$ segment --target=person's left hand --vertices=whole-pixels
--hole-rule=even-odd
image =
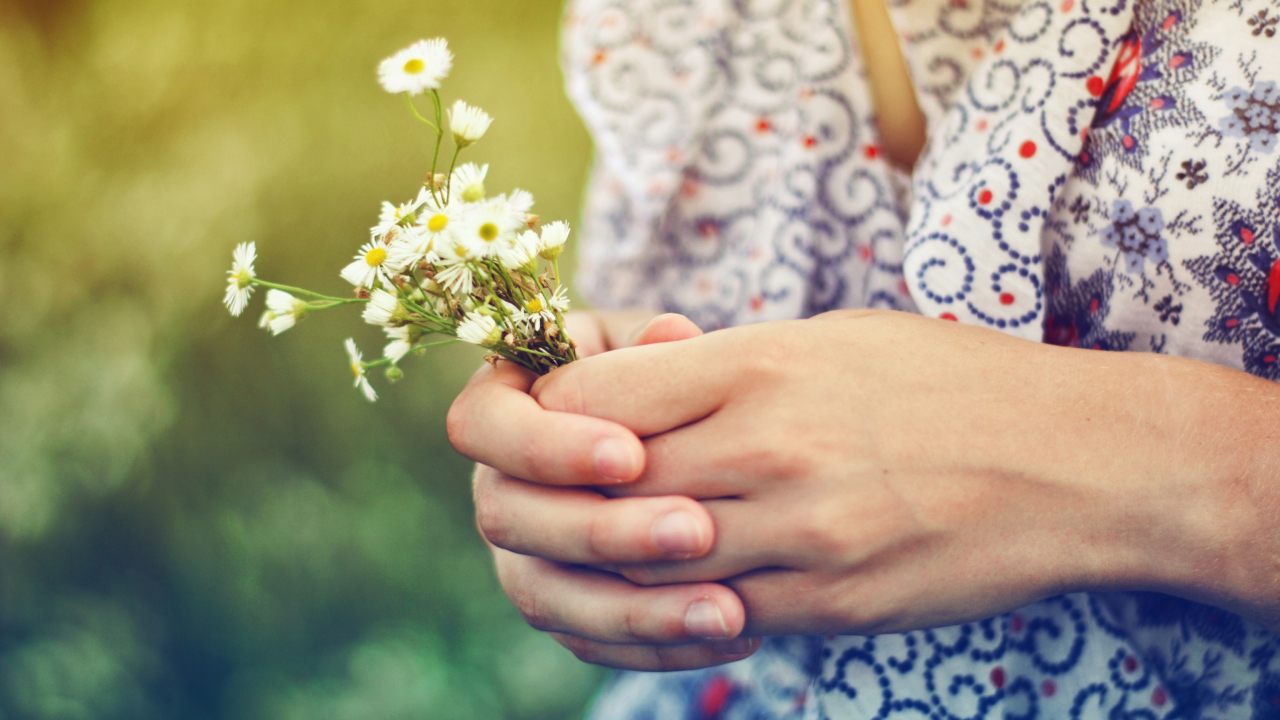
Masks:
[[[896,313],[841,312],[809,320],[739,328],[672,343],[622,350],[574,363],[538,380],[531,393],[548,410],[589,415],[620,423],[645,439],[647,467],[639,482],[598,490],[614,497],[683,495],[700,500],[716,523],[713,551],[695,560],[618,566],[623,575],[639,585],[723,581],[740,595],[747,612],[744,636],[829,633],[876,634],[984,619],[1064,591],[1114,588],[1157,581],[1150,572],[1158,548],[1204,541],[1205,526],[1177,508],[1195,505],[1209,518],[1229,499],[1212,497],[1189,457],[1141,415],[1155,406],[1176,414],[1177,398],[1147,400],[1128,408],[1115,397],[1167,386],[1146,355],[1096,352],[1049,347],[977,328]],[[524,503],[516,493],[494,498],[508,527],[554,527],[554,507]],[[608,665],[617,645],[595,644],[589,654]],[[591,643],[592,631],[564,630]],[[1151,387],[1137,388],[1135,378],[1155,378]]]

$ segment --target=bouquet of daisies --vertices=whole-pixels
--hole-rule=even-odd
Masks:
[[[364,305],[363,320],[383,328],[388,338],[381,360],[365,362],[353,339],[345,343],[356,385],[370,401],[377,399],[367,371],[382,366],[389,381],[401,379],[400,361],[429,347],[463,341],[490,349],[489,360],[508,359],[541,375],[576,358],[574,342],[565,334],[563,315],[570,305],[557,266],[570,232],[567,223],[555,222],[538,228],[538,216],[530,214],[534,197],[521,190],[488,198],[484,184],[488,166],[457,165],[460,153],[483,136],[493,121],[487,113],[460,100],[445,114],[438,87],[451,68],[453,57],[443,39],[419,42],[380,63],[379,80],[387,92],[404,95],[410,111],[435,134],[429,177],[412,201],[397,206],[385,202],[377,226],[339,276],[355,287],[353,297],[340,298],[263,280],[255,274],[256,246],[246,242],[236,247],[224,302],[234,317],[242,314],[255,288],[268,288],[260,325],[277,336],[314,311],[352,304]],[[448,172],[438,173],[446,126],[454,143]],[[420,114],[413,97],[428,93],[434,109],[431,118]]]

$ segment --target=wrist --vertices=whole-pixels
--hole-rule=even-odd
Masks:
[[[1170,364],[1171,384],[1182,388],[1193,424],[1188,427],[1181,452],[1183,470],[1177,482],[1186,498],[1179,519],[1188,539],[1164,555],[1169,568],[1162,578],[1170,583],[1166,592],[1237,612],[1273,627],[1280,626],[1280,493],[1280,457],[1277,428],[1280,417],[1280,386],[1235,370],[1178,359]]]
[[[1268,440],[1280,411],[1280,387],[1229,368],[1165,356],[1132,354],[1119,362],[1103,362],[1113,381],[1105,400],[1112,406],[1130,405],[1111,416],[1114,436],[1109,454],[1115,461],[1110,482],[1099,488],[1097,503],[1107,505],[1108,566],[1094,569],[1093,579],[1099,589],[1127,589],[1163,592],[1234,611],[1275,626],[1280,570],[1277,553],[1280,524],[1275,511],[1280,499],[1280,485],[1272,480],[1280,466],[1276,443]]]

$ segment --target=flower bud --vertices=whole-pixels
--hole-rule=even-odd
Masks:
[[[404,375],[403,371],[397,365],[389,365],[385,372],[385,376],[388,381],[393,383],[402,379]]]
[[[461,198],[464,202],[473,203],[484,199],[486,195],[486,190],[482,182],[478,182],[464,188],[461,193]]]
[[[362,300],[368,300],[371,295],[370,291],[366,288],[362,287],[355,287],[355,298]]]
[[[536,227],[540,219],[540,216],[535,214],[526,214],[524,218],[527,225],[530,230],[534,230]]]

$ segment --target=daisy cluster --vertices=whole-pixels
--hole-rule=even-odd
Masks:
[[[557,266],[571,230],[565,222],[539,225],[532,195],[522,190],[490,197],[485,188],[488,165],[456,164],[460,153],[483,136],[493,120],[483,111],[458,100],[446,114],[438,90],[454,60],[444,40],[420,41],[382,62],[378,80],[388,92],[404,95],[413,114],[436,134],[429,178],[411,201],[398,205],[384,203],[378,223],[339,276],[355,287],[353,297],[339,298],[263,280],[255,275],[256,246],[245,242],[235,249],[224,302],[235,317],[244,311],[255,288],[267,287],[266,306],[259,325],[277,336],[314,311],[350,304],[364,304],[363,320],[382,329],[387,338],[382,359],[366,362],[353,339],[345,342],[355,386],[371,401],[378,397],[368,378],[368,370],[382,366],[391,382],[404,376],[398,365],[409,354],[420,354],[428,347],[462,341],[489,349],[489,360],[509,359],[541,375],[576,358],[574,342],[565,334],[564,319],[569,303]],[[446,129],[454,141],[449,171],[437,172]],[[419,113],[413,97],[426,93],[432,100],[435,122]]]

